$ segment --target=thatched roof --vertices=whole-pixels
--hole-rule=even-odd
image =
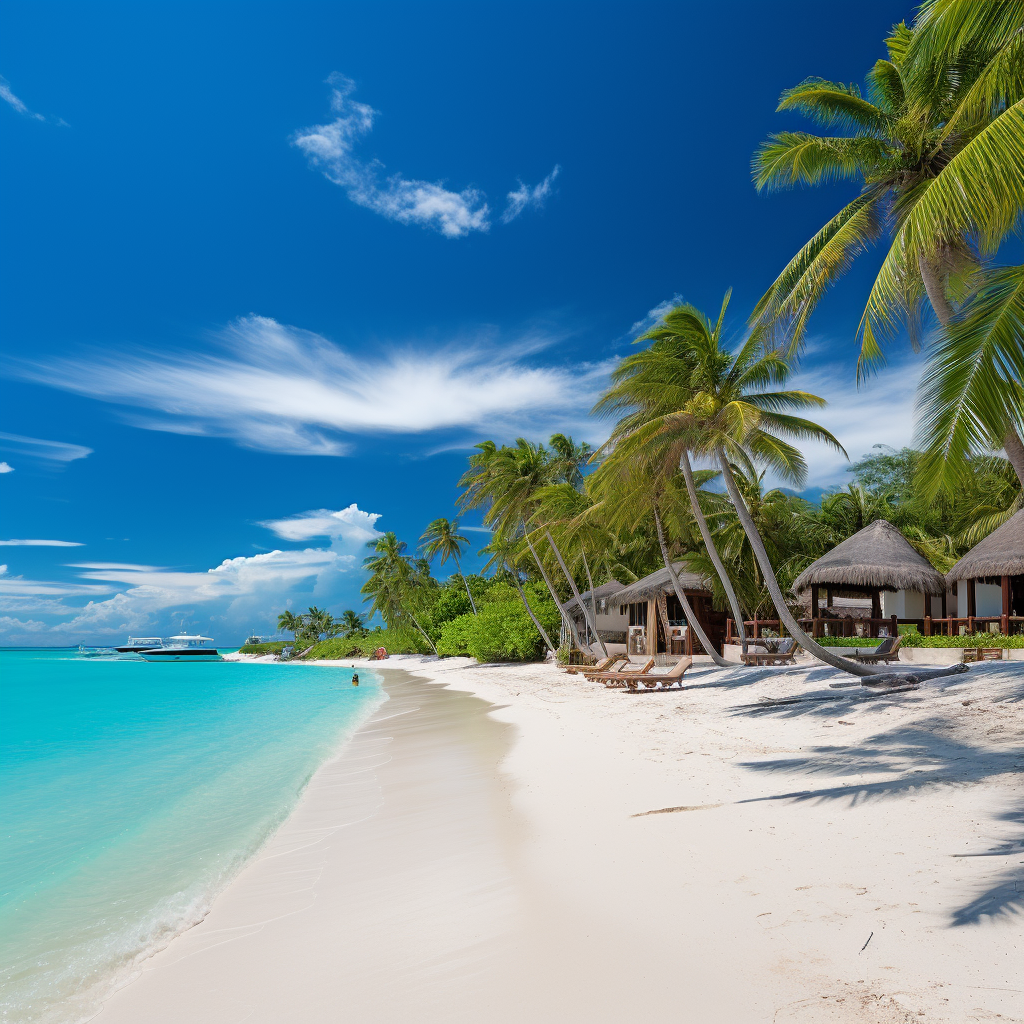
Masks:
[[[812,585],[900,590],[939,595],[945,591],[945,579],[924,557],[914,550],[899,530],[885,520],[877,520],[838,545],[813,563],[798,576],[793,585],[793,590],[802,590]]]
[[[593,595],[595,600],[599,601],[603,599],[611,597],[624,589],[624,585],[615,580],[612,580],[607,583],[594,588]],[[562,606],[567,610],[571,612],[578,608],[578,602],[574,596]],[[585,602],[590,603],[591,592],[589,590],[581,593],[581,597]]]
[[[648,600],[662,593],[671,593],[673,589],[668,569],[663,567],[616,593],[614,603],[619,606]],[[688,570],[688,563],[684,561],[673,563],[683,591],[697,591],[709,589],[703,577]]]
[[[973,548],[954,565],[946,577],[949,582],[983,577],[1024,574],[1024,510],[1021,510]]]

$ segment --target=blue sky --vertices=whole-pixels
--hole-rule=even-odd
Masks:
[[[773,111],[780,91],[811,74],[861,81],[892,22],[913,13],[908,5],[866,2],[851,11],[819,3],[645,4],[14,3],[0,12],[3,405],[1,410],[0,643],[110,642],[130,631],[167,633],[184,621],[229,644],[253,629],[268,631],[282,606],[358,607],[362,546],[375,530],[392,529],[414,544],[428,520],[451,513],[468,447],[483,438],[546,437],[556,428],[598,442],[606,426],[586,415],[610,368],[629,348],[632,328],[676,295],[714,311],[732,286],[731,326],[739,337],[748,310],[796,249],[850,192],[845,186],[758,196],[750,183],[749,156],[765,134],[800,124]],[[868,256],[829,297],[814,318],[798,381],[833,403],[821,416],[856,458],[876,442],[909,443],[919,359],[896,348],[888,370],[856,392],[853,336],[876,260]],[[843,484],[846,467],[828,452],[809,450],[810,485]]]

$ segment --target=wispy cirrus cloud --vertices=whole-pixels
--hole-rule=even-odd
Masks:
[[[671,299],[663,301],[652,308],[640,319],[632,324],[627,334],[632,338],[651,329],[669,311],[683,302],[683,297],[676,292]]]
[[[476,339],[460,339],[443,348],[429,351],[414,346],[354,354],[316,334],[256,316],[240,319],[221,332],[208,353],[99,353],[82,358],[49,359],[44,363],[22,363],[19,374],[27,379],[149,412],[133,415],[135,424],[149,429],[230,437],[246,447],[291,454],[344,455],[352,450],[351,436],[383,433],[413,435],[455,430],[507,437],[525,431],[541,435],[559,430],[583,431],[589,440],[598,428],[586,418],[613,362],[542,367],[527,359],[560,338],[533,333],[503,344],[485,333]]]
[[[368,105],[351,99],[356,84],[341,74],[332,74],[328,80],[332,86],[331,109],[335,116],[332,121],[298,131],[291,140],[306,156],[311,166],[320,169],[328,179],[346,190],[350,200],[391,220],[431,228],[450,238],[462,237],[473,231],[488,231],[490,211],[482,193],[473,187],[457,192],[449,190],[441,183],[406,178],[396,173],[381,181],[382,164],[378,161],[362,161],[354,154],[355,144],[372,130],[374,118],[378,112]]]
[[[82,542],[75,542],[59,540],[41,539],[10,539],[6,540],[0,540],[0,546],[25,547],[75,547],[84,546]]]
[[[53,441],[0,432],[0,451],[14,452],[19,455],[51,462],[66,463],[84,458],[93,453],[93,449],[80,445],[64,442]],[[12,472],[13,468],[9,467],[2,472]]]
[[[0,100],[4,101],[19,114],[32,119],[44,122],[50,122],[67,128],[67,122],[60,118],[50,118],[29,109],[27,105],[15,94],[6,78],[0,75]]]
[[[556,165],[549,175],[542,180],[538,185],[531,187],[520,181],[518,188],[508,193],[506,199],[506,207],[501,218],[503,223],[507,224],[514,220],[528,208],[540,209],[552,193],[554,182],[561,170],[560,166]]]

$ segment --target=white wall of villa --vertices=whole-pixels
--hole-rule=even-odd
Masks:
[[[1002,592],[1001,585],[984,583],[976,581],[975,615],[980,617],[985,616],[994,616],[1002,614]],[[968,616],[968,581],[960,579],[957,583],[957,616],[963,618]]]
[[[907,618],[923,618],[925,614],[925,595],[916,592],[902,590],[897,592],[882,591],[881,595],[882,617],[889,617],[895,614],[899,619]]]

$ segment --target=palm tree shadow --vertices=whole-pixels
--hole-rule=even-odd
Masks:
[[[795,803],[845,801],[851,808],[870,801],[891,799],[941,786],[965,786],[1001,776],[1020,774],[1024,768],[1024,755],[1018,750],[993,750],[973,746],[942,734],[946,719],[938,717],[878,735],[858,747],[822,746],[801,757],[742,763],[741,767],[755,772],[830,776],[889,775],[884,781],[858,781],[755,798],[741,803],[787,800]],[[1007,917],[1024,912],[1024,874],[1018,864],[1000,871],[973,900],[952,912],[951,926],[979,923],[982,918]],[[1019,838],[999,843],[986,852],[969,856],[1011,856],[1024,851],[1024,803],[997,818],[1022,826]]]

